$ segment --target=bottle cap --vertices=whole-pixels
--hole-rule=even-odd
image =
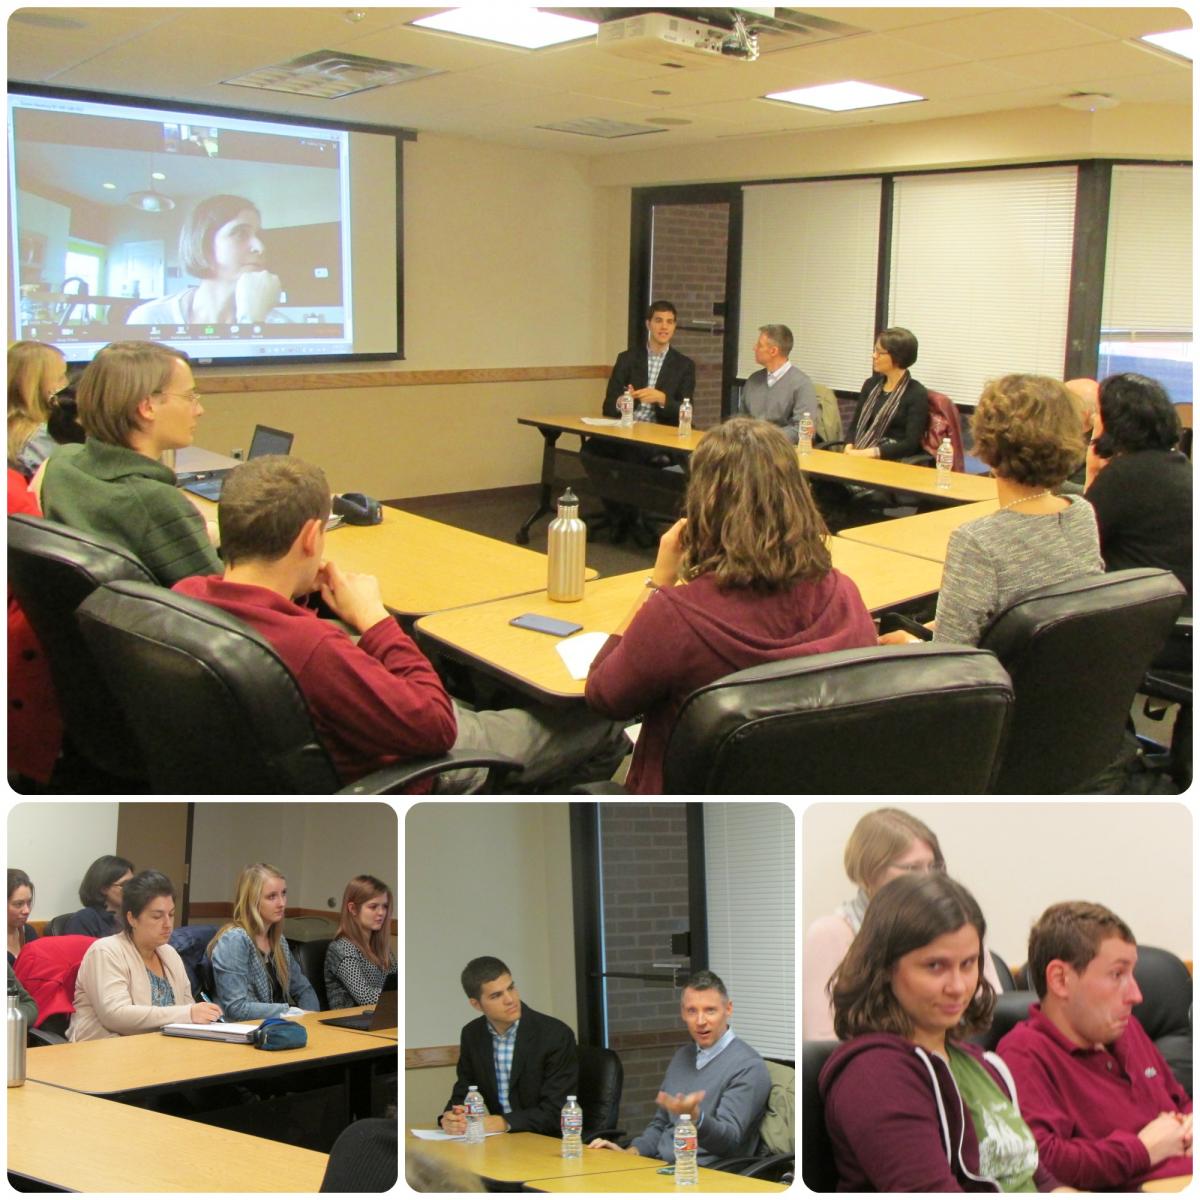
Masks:
[[[572,1095],[568,1095],[567,1099],[569,1103],[576,1101],[576,1096]]]

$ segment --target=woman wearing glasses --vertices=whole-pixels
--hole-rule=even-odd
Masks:
[[[176,487],[174,471],[159,460],[165,451],[189,447],[202,411],[187,354],[154,342],[117,342],[102,349],[83,372],[77,390],[79,417],[87,436],[85,443],[60,446],[47,461],[42,484],[42,506],[46,517],[125,546],[165,587],[192,575],[221,573],[221,566],[202,515]]]
[[[831,1040],[835,1033],[827,986],[862,925],[869,901],[885,884],[898,877],[945,872],[945,862],[936,834],[920,820],[898,808],[882,808],[866,814],[858,821],[846,844],[843,861],[847,876],[858,888],[855,897],[838,907],[833,914],[818,918],[807,931],[804,952],[804,1038],[808,1040]],[[983,957],[983,976],[997,993],[1002,990],[995,966],[986,950]]]
[[[872,374],[862,387],[845,449],[846,454],[895,460],[922,454],[922,442],[928,422],[929,399],[926,387],[911,377],[909,369],[917,360],[918,340],[908,329],[892,327],[881,332],[875,342],[872,355]]]

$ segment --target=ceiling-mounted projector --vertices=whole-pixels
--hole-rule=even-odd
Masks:
[[[723,47],[731,35],[729,31],[664,13],[647,13],[606,23],[600,26],[597,35],[597,49],[619,56],[677,68],[711,65],[727,60]]]

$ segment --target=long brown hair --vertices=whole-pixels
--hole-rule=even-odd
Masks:
[[[210,957],[219,940],[232,929],[242,929],[250,936],[252,943],[257,936],[267,936],[270,946],[270,951],[281,987],[286,995],[289,975],[283,935],[283,921],[276,922],[268,929],[260,914],[259,905],[266,882],[271,878],[278,878],[286,882],[286,877],[277,868],[265,863],[258,863],[243,868],[236,883],[232,920],[221,927],[208,945],[207,951]]]
[[[390,925],[394,909],[393,894],[390,888],[378,878],[368,875],[359,875],[349,881],[343,894],[339,927],[335,937],[345,937],[359,947],[362,952],[386,972],[390,959]],[[363,904],[386,894],[389,915],[379,930],[373,932],[368,940],[364,938],[362,929],[355,914],[350,911],[351,903],[359,910]]]
[[[8,351],[7,459],[14,464],[30,438],[49,417],[49,384],[53,372],[64,363],[64,356],[56,347],[37,341],[25,340],[10,344]]]
[[[888,1032],[911,1038],[912,1021],[896,997],[891,986],[892,972],[901,957],[969,924],[978,932],[980,947],[979,986],[951,1035],[956,1037],[989,1027],[996,994],[983,975],[982,953],[986,926],[980,907],[966,888],[941,872],[919,876],[909,875],[890,881],[871,898],[860,929],[828,987],[833,1005],[835,1034],[840,1041],[865,1033]]]
[[[709,431],[692,456],[685,505],[687,523],[682,536],[684,578],[692,579],[712,571],[720,588],[749,588],[763,592],[781,591],[800,580],[820,580],[831,568],[827,528],[798,465],[797,452],[780,429],[770,423],[739,416]]]

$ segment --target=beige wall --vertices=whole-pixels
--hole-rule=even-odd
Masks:
[[[1125,919],[1140,942],[1163,947],[1186,959],[1193,959],[1192,818],[1185,805],[1177,803],[1041,802],[1033,803],[970,802],[946,803],[901,802],[899,806],[925,822],[938,838],[951,874],[969,887],[980,904],[988,924],[988,943],[1012,965],[1024,962],[1029,926],[1050,903],[1070,899],[1087,899],[1105,904]],[[843,847],[858,818],[881,804],[829,803],[809,805],[803,816],[803,885],[804,927],[854,894],[842,868]]]
[[[575,967],[568,806],[564,803],[493,803],[425,802],[410,807],[405,818],[405,900],[403,910],[405,941],[404,1047],[457,1045],[461,1027],[478,1014],[467,1003],[458,981],[462,967],[472,958],[489,953],[504,960],[512,970],[523,999],[535,1009],[553,1015],[576,1030]],[[429,1122],[449,1094],[455,1073],[448,1069],[406,1070],[406,1109],[410,1126]]]

